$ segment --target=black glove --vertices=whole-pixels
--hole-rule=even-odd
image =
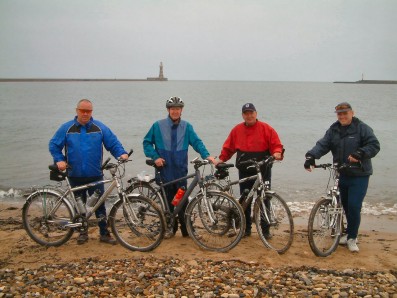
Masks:
[[[358,149],[358,150],[351,154],[351,157],[355,158],[353,159],[359,160],[359,161],[363,159],[364,155],[364,151],[360,149]]]
[[[304,164],[304,168],[306,169],[310,169],[312,167],[310,166],[315,166],[315,160],[314,156],[310,154],[306,154],[306,156],[305,154],[306,160]]]

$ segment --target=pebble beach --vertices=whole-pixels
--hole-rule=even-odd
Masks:
[[[304,226],[296,226],[294,244],[286,254],[280,255],[264,247],[255,234],[242,240],[238,246],[226,253],[219,253],[204,251],[195,246],[193,241],[178,234],[172,239],[164,240],[158,248],[149,253],[131,252],[119,245],[111,246],[99,242],[97,227],[89,228],[89,242],[83,245],[76,245],[76,236],[60,247],[45,248],[33,242],[26,234],[22,227],[20,216],[20,206],[15,206],[0,204],[0,233],[1,245],[0,274],[0,297],[336,297],[397,297],[397,254],[396,233],[378,230],[363,231],[360,235],[360,252],[354,255],[341,245],[334,254],[326,258],[315,257],[307,243]],[[384,223],[389,227],[395,220],[391,218]]]

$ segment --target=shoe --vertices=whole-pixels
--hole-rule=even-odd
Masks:
[[[174,231],[169,230],[166,230],[164,234],[164,239],[169,239],[175,236],[176,235],[172,232]]]
[[[355,238],[351,238],[347,240],[347,245],[348,249],[352,252],[358,252],[359,250],[358,246],[357,245],[356,239]]]
[[[248,237],[251,236],[251,230],[246,230],[244,236],[244,237]]]
[[[343,235],[342,235],[339,241],[339,245],[347,245],[347,234]]]
[[[89,238],[88,239],[88,234],[84,233],[80,233],[80,234],[77,239],[77,244],[79,245],[83,244],[87,242]]]
[[[342,235],[339,241],[339,244],[342,245],[347,245],[347,236],[349,235],[345,234],[343,235]],[[358,238],[356,238],[356,244],[357,244],[359,243]]]
[[[115,245],[117,244],[117,241],[109,234],[111,233],[105,235],[101,235],[100,238],[100,242],[103,242],[108,244]]]

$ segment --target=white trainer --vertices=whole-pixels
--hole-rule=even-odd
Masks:
[[[359,250],[358,245],[357,247],[356,239],[354,238],[352,238],[347,240],[347,245],[348,249],[352,252],[358,252]]]
[[[342,235],[339,241],[339,244],[342,245],[347,245],[347,234],[343,234],[345,235]]]

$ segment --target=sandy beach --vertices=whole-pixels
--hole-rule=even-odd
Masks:
[[[333,269],[337,270],[352,269],[358,269],[372,271],[382,271],[397,270],[397,237],[395,217],[387,216],[363,216],[359,237],[360,252],[356,254],[350,253],[346,247],[339,246],[336,252],[330,256],[325,258],[316,257],[311,251],[308,243],[305,222],[305,218],[297,218],[295,222],[295,233],[293,245],[285,254],[281,255],[265,247],[255,233],[251,237],[245,238],[234,248],[226,253],[220,253],[205,251],[196,246],[191,239],[181,237],[179,231],[174,238],[163,241],[158,248],[150,252],[145,253],[129,251],[120,245],[112,246],[99,242],[98,227],[89,228],[89,242],[83,245],[77,245],[76,241],[77,233],[65,244],[60,247],[53,247],[47,248],[39,245],[30,239],[22,227],[21,216],[21,204],[0,203],[0,237],[1,241],[0,268],[37,268],[45,264],[64,263],[94,257],[100,260],[114,260],[127,258],[146,257],[167,258],[171,257],[183,260],[236,260],[247,263],[257,263],[267,267],[278,268],[286,266],[298,267],[305,266],[316,267],[322,269]]]

